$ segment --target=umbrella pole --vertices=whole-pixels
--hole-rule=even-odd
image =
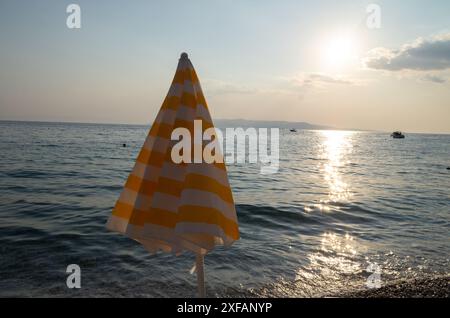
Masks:
[[[199,298],[205,298],[205,291],[204,272],[204,256],[200,253],[198,253],[196,257],[196,270],[197,274],[198,292]]]

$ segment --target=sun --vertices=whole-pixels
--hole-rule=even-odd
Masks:
[[[321,52],[322,57],[321,57],[323,66],[329,69],[342,69],[346,68],[350,66],[358,60],[359,54],[359,43],[358,39],[354,34],[342,32],[340,33],[334,34],[325,38],[322,43]]]

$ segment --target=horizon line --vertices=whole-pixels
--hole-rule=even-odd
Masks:
[[[227,120],[231,121],[236,120],[260,122],[273,122],[299,124],[301,123],[311,125],[318,126],[322,126],[326,128],[320,129],[312,129],[296,128],[302,130],[308,130],[339,131],[372,132],[385,133],[389,133],[390,131],[383,130],[347,128],[329,127],[325,125],[306,122],[304,121],[294,122],[296,121],[276,120],[260,120],[237,118],[232,119],[226,118],[218,118],[213,121]],[[90,122],[72,121],[40,120],[28,120],[6,119],[0,119],[0,122],[13,122],[38,123],[61,124],[74,124],[97,125],[112,125],[135,126],[146,126],[151,127],[152,123],[130,123],[108,122]],[[434,132],[412,131],[402,131],[409,134],[416,134],[439,135],[450,135],[450,131],[448,132]],[[279,128],[278,126],[273,128]]]

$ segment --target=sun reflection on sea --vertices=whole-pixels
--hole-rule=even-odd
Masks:
[[[360,271],[361,267],[360,263],[356,261],[355,257],[358,253],[357,249],[358,247],[354,237],[348,234],[344,236],[333,233],[324,233],[321,239],[320,252],[311,254],[308,256],[311,266],[317,269],[320,269],[322,276],[330,277],[334,274],[351,274]]]
[[[325,232],[319,237],[316,249],[307,255],[308,265],[301,267],[296,274],[296,281],[303,287],[305,295],[332,294],[333,289],[337,293],[342,286],[358,285],[363,284],[364,280],[363,274],[365,266],[363,260],[368,247],[350,233],[344,234]],[[353,140],[356,132],[346,131],[320,131],[319,136],[319,143],[318,156],[320,160],[318,168],[326,186],[326,196],[313,206],[305,207],[305,212],[309,213],[318,210],[324,212],[334,212],[340,209],[340,205],[332,204],[348,202],[353,195],[350,186],[345,180],[345,170],[350,162],[350,155],[353,149]]]
[[[306,255],[309,262],[308,266],[303,266],[297,271],[295,279],[298,285],[303,287],[303,294],[311,296],[334,294],[338,293],[342,288],[342,286],[360,286],[364,281],[359,278],[355,280],[355,277],[359,277],[364,270],[364,266],[361,262],[361,254],[365,253],[365,246],[360,243],[355,237],[349,234],[342,235],[336,233],[326,232],[321,235],[319,246],[316,251]]]
[[[323,137],[322,146],[319,156],[327,161],[321,167],[323,171],[325,180],[329,186],[328,202],[339,202],[346,201],[350,198],[351,194],[348,184],[344,182],[340,169],[349,162],[348,157],[352,150],[352,137],[355,132],[345,131],[322,131],[321,134]]]

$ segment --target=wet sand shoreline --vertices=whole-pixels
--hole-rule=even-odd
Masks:
[[[358,291],[339,296],[337,297],[350,298],[450,298],[450,275],[442,276],[430,278],[421,278],[409,280],[404,280],[387,284],[378,289],[370,289]]]

